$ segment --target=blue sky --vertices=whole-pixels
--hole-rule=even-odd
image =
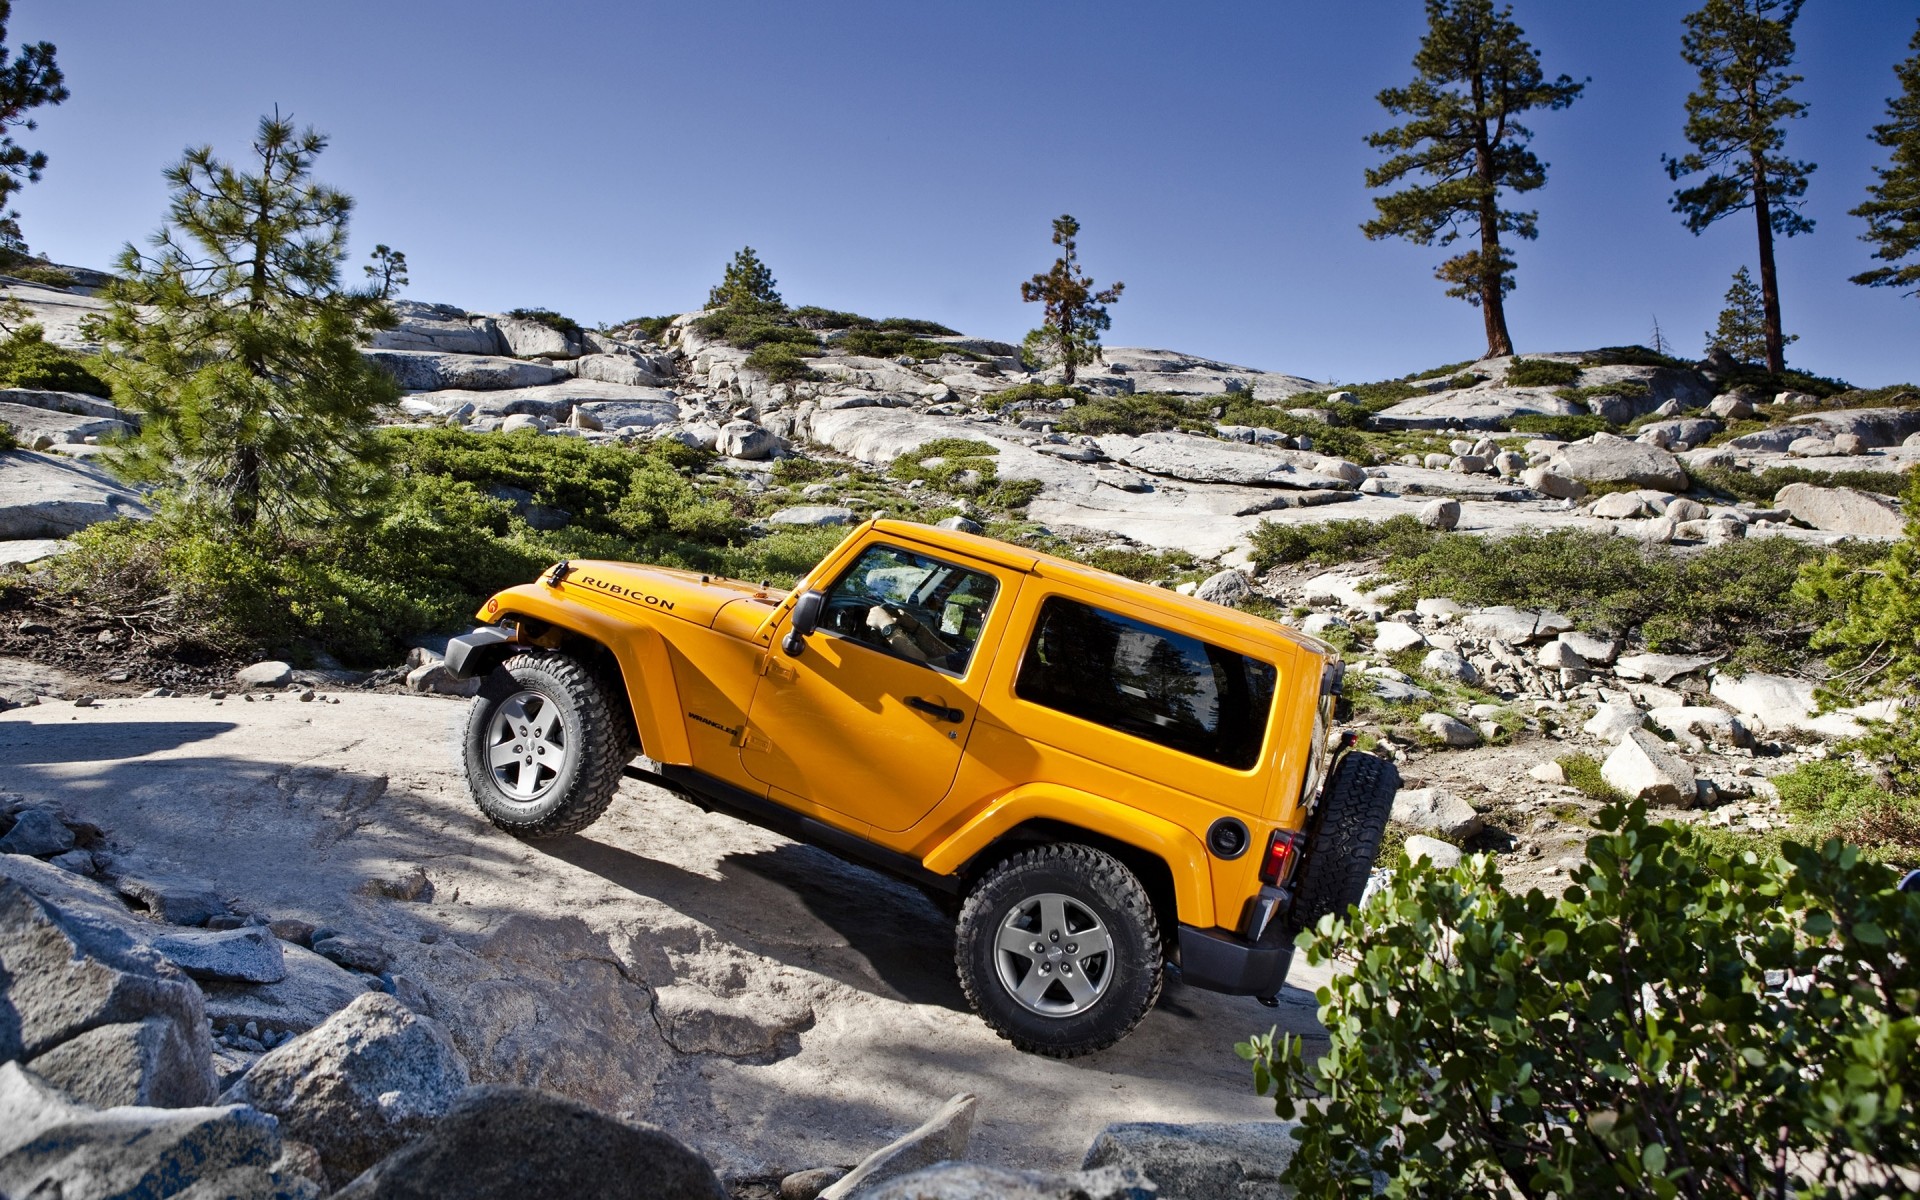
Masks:
[[[332,136],[318,173],[356,197],[355,259],[381,241],[408,253],[415,296],[487,310],[544,305],[591,323],[695,308],[740,244],[758,248],[789,302],[940,320],[971,333],[1015,340],[1037,320],[1016,284],[1051,261],[1049,220],[1064,211],[1081,219],[1083,259],[1098,281],[1125,280],[1108,343],[1166,347],[1322,379],[1373,380],[1480,354],[1481,316],[1430,278],[1441,251],[1360,236],[1371,208],[1361,172],[1379,157],[1362,139],[1386,120],[1374,94],[1406,79],[1425,17],[1417,0],[903,3],[463,1],[16,0],[8,41],[53,40],[74,96],[23,139],[52,158],[44,179],[19,199],[28,242],[57,260],[96,266],[158,226],[167,199],[160,171],[191,143],[239,155],[260,114],[277,105]],[[1535,114],[1536,150],[1551,166],[1536,242],[1522,245],[1508,320],[1522,353],[1647,341],[1655,318],[1681,353],[1698,353],[1734,269],[1755,256],[1752,220],[1737,215],[1696,239],[1669,210],[1660,152],[1679,152],[1690,71],[1679,58],[1680,21],[1692,0],[1518,0],[1514,8],[1550,71],[1593,80],[1569,111]],[[1809,115],[1791,129],[1789,152],[1818,163],[1807,207],[1818,229],[1779,247],[1790,364],[1870,385],[1920,379],[1920,300],[1846,282],[1871,264],[1852,216],[1882,152],[1869,142],[1920,14],[1920,0],[1814,0],[1797,28]]]

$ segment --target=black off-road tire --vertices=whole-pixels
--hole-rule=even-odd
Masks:
[[[962,907],[956,930],[956,964],[961,985],[972,1008],[988,1025],[1022,1051],[1057,1058],[1077,1057],[1110,1047],[1132,1031],[1152,1007],[1161,991],[1164,944],[1152,901],[1138,878],[1121,861],[1102,851],[1078,844],[1049,844],[1020,852],[992,868],[972,887]],[[1082,915],[1091,913],[1106,931],[1111,947],[1102,975],[1106,981],[1089,1008],[1069,1015],[1050,1015],[1032,1009],[1016,997],[1002,977],[998,936],[1017,910],[1034,905],[1041,896],[1066,896]],[[1032,935],[1043,945],[1048,937],[1043,927]],[[1094,971],[1082,970],[1082,979],[1093,978]],[[1062,987],[1061,1002],[1072,1003]]]
[[[1351,752],[1342,757],[1324,791],[1319,809],[1314,815],[1294,886],[1295,899],[1286,919],[1293,933],[1314,927],[1325,914],[1343,914],[1362,898],[1401,781],[1394,764],[1371,754]]]
[[[633,739],[620,714],[622,710],[593,671],[569,655],[548,651],[525,651],[507,659],[486,677],[470,710],[464,736],[463,762],[469,791],[481,811],[496,826],[521,838],[536,839],[577,832],[592,824],[607,810],[633,752]],[[492,738],[504,705],[528,694],[553,707],[565,752],[561,769],[539,777],[543,784],[532,797],[516,795],[498,778],[489,757],[493,749]]]

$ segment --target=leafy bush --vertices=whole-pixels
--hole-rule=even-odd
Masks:
[[[703,335],[718,339],[736,348],[750,350],[765,344],[776,343],[818,349],[821,343],[818,336],[787,321],[782,314],[772,314],[762,311],[721,310],[700,318],[693,322],[694,329]]]
[[[4,421],[0,421],[0,452],[12,451],[19,448],[20,444],[13,428]]]
[[[0,273],[26,282],[53,289],[67,289],[75,286],[78,280],[70,273],[59,268],[44,260],[11,254],[12,262],[0,262]]]
[[[1504,892],[1492,858],[1478,855],[1447,872],[1405,862],[1372,902],[1344,920],[1330,916],[1301,938],[1309,964],[1352,964],[1317,992],[1331,1047],[1309,1063],[1297,1038],[1256,1037],[1237,1049],[1252,1062],[1256,1090],[1276,1093],[1276,1113],[1300,1120],[1299,1146],[1283,1177],[1306,1197],[1497,1195],[1584,1197],[1907,1195],[1920,1157],[1920,961],[1920,897],[1896,891],[1897,875],[1835,839],[1817,851],[1789,844],[1782,858],[1764,862],[1712,853],[1683,824],[1648,824],[1642,805],[1606,808],[1584,864],[1560,899]]]
[[[1426,381],[1438,378],[1455,376],[1474,364],[1477,360],[1465,360],[1460,362],[1451,363],[1416,373],[1411,373],[1404,377],[1407,381]]]
[[[1688,471],[1697,485],[1734,498],[1769,504],[1781,489],[1794,483],[1844,487],[1886,495],[1900,495],[1905,489],[1914,469],[1901,472],[1864,470],[1826,471],[1795,467],[1772,468],[1758,472],[1720,467],[1689,467]]]
[[[517,308],[510,311],[508,315],[516,319],[536,323],[570,337],[579,338],[583,331],[581,326],[572,319],[554,311],[542,308]]]
[[[820,355],[821,350],[785,342],[766,342],[755,347],[743,363],[747,368],[764,373],[772,383],[781,383],[820,378],[808,364],[806,359]]]
[[[1509,419],[1506,423],[1507,428],[1514,432],[1541,434],[1569,441],[1579,440],[1610,429],[1609,423],[1603,418],[1593,415],[1523,415]]]
[[[0,387],[60,391],[87,394],[104,398],[111,395],[111,388],[88,368],[80,356],[45,341],[42,327],[29,322],[0,343]]]
[[[1721,384],[1722,390],[1746,389],[1770,397],[1782,391],[1802,392],[1821,398],[1833,397],[1854,390],[1846,381],[1835,378],[1817,376],[1791,369],[1777,375],[1767,372],[1763,366],[1742,363],[1727,375]]]
[[[1011,404],[1042,400],[1072,400],[1078,403],[1087,400],[1089,394],[1082,389],[1068,385],[1051,385],[1035,383],[1028,383],[984,395],[980,404],[990,411],[997,411]]]
[[[1567,784],[1575,788],[1590,800],[1608,804],[1622,802],[1628,799],[1604,779],[1601,773],[1602,765],[1598,759],[1586,753],[1572,753],[1556,759],[1565,776]]]
[[[1578,364],[1555,360],[1515,358],[1511,362],[1505,376],[1505,384],[1514,387],[1557,387],[1575,385],[1578,381],[1582,369]]]
[[[1062,414],[1057,425],[1062,431],[1092,435],[1119,434],[1133,435],[1176,429],[1211,433],[1216,425],[1205,402],[1159,393],[1141,393],[1131,395],[1092,397]]]
[[[1860,847],[1870,858],[1895,863],[1911,863],[1920,853],[1920,796],[1900,796],[1879,785],[1873,778],[1840,758],[1806,762],[1772,778],[1784,811],[1795,819],[1788,836],[1810,844],[1833,836]]]
[[[976,503],[990,509],[1009,511],[1024,508],[1036,496],[1043,485],[1037,480],[1000,480],[995,459],[999,452],[991,443],[961,438],[935,439],[895,459],[888,471],[892,477],[903,482],[922,480],[945,491],[959,491],[971,495]],[[962,475],[969,472],[978,479],[965,481]]]
[[[1403,380],[1390,380],[1370,383],[1352,384],[1319,391],[1299,393],[1287,398],[1285,403],[1290,407],[1307,407],[1324,408],[1336,413],[1354,411],[1366,414],[1377,412],[1405,400],[1430,394],[1428,388]],[[1330,398],[1335,391],[1347,391],[1356,398],[1352,401],[1333,402]]]
[[[1100,547],[1077,551],[1070,556],[1092,567],[1141,582],[1164,580],[1196,569],[1200,563],[1190,554],[1183,551],[1159,551],[1119,547]]]
[[[1255,572],[1263,572],[1280,565],[1303,562],[1314,562],[1329,565],[1377,557],[1402,557],[1420,554],[1440,536],[1410,515],[1400,514],[1383,521],[1348,519],[1309,524],[1281,524],[1264,519],[1251,535],[1251,550]]]
[[[1871,389],[1856,389],[1836,394],[1829,398],[1832,405],[1841,408],[1894,407],[1908,408],[1920,406],[1920,385],[1910,383]]]
[[[1691,369],[1693,364],[1685,360],[1657,352],[1645,346],[1636,345],[1623,347],[1607,347],[1581,355],[1582,366],[1598,366],[1621,365]]]
[[[947,344],[931,342],[904,332],[881,329],[856,329],[849,332],[837,342],[837,346],[850,354],[878,358],[892,358],[907,357],[920,361],[936,360],[944,355],[953,354],[968,359],[979,360],[982,356]]]
[[[633,318],[612,327],[632,331],[645,341],[658,342],[663,338],[666,331],[677,317],[677,313],[663,316]]]
[[[1559,398],[1571,402],[1585,404],[1594,399],[1606,396],[1626,398],[1640,398],[1650,395],[1650,388],[1644,381],[1628,379],[1609,384],[1557,388],[1554,394]]]
[[[1372,442],[1353,426],[1364,423],[1366,413],[1357,406],[1331,406],[1321,409],[1330,419],[1326,422],[1300,416],[1240,394],[1229,396],[1219,419],[1219,423],[1271,429],[1295,438],[1308,438],[1316,451],[1369,464],[1377,458]]]

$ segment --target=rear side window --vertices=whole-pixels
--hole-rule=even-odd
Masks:
[[[1249,770],[1258,760],[1278,675],[1272,665],[1164,628],[1055,595],[1045,600],[1014,688],[1020,698],[1232,769]]]

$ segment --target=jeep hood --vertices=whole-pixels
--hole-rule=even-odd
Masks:
[[[777,603],[783,593],[751,583],[672,568],[593,560],[573,560],[564,579],[555,590],[557,594],[574,598],[590,597],[598,606],[666,614],[711,628],[721,608],[745,599],[770,606]],[[551,570],[541,580],[551,579]]]

